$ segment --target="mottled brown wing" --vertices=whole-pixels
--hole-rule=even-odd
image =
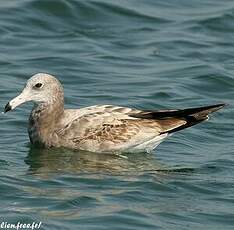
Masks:
[[[73,142],[79,145],[80,144],[85,141],[92,140],[96,141],[100,143],[107,142],[111,142],[115,144],[118,144],[126,142],[133,137],[138,133],[139,133],[140,128],[138,122],[131,120],[119,120],[118,124],[112,124],[104,123],[94,128],[87,128],[85,131],[83,136],[79,136],[72,139]]]

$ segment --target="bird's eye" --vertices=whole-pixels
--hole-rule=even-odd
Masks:
[[[37,83],[37,85],[36,83],[34,87],[39,89],[40,88],[42,87],[42,83]]]

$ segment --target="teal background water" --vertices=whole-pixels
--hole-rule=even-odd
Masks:
[[[175,229],[234,229],[234,145],[233,138],[234,59],[234,0],[178,0],[174,1],[166,0],[99,0],[88,1],[62,0],[55,1],[23,0],[0,1],[0,76],[1,108],[20,91],[29,77],[38,72],[48,72],[58,77],[64,85],[66,106],[71,108],[87,106],[95,104],[113,104],[147,109],[182,108],[225,102],[230,104],[227,108],[215,114],[209,121],[192,128],[179,132],[160,145],[152,154],[128,154],[126,158],[81,152],[74,152],[62,149],[54,150],[38,150],[30,146],[27,134],[27,121],[32,105],[27,103],[13,112],[0,116],[0,220],[8,223],[42,221],[42,229]]]

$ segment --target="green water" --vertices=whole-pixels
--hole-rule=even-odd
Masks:
[[[103,0],[97,1],[53,0],[12,0],[0,2],[0,86],[2,111],[7,102],[21,90],[29,77],[38,72],[48,72],[58,77],[64,85],[66,106],[70,108],[82,107],[97,104],[113,104],[144,109],[183,108],[225,102],[230,104],[227,108],[215,114],[209,121],[175,134],[162,144],[151,154],[128,154],[124,157],[82,152],[74,152],[64,149],[39,151],[31,146],[27,135],[27,121],[32,105],[27,104],[10,113],[0,115],[0,222],[15,223],[19,221],[23,223],[42,222],[41,229],[119,229],[163,229],[167,230],[208,229],[234,229],[234,146],[233,137],[234,59],[234,1],[202,0],[178,0],[174,1],[166,0]]]

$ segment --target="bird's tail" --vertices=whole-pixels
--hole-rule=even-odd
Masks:
[[[137,118],[158,120],[157,121],[160,125],[162,128],[162,134],[165,133],[171,133],[190,127],[208,119],[210,117],[208,115],[224,107],[227,104],[221,103],[223,104],[219,104],[213,105],[200,107],[184,109],[174,110],[169,110],[147,111],[143,111],[137,114],[131,115],[132,116]]]

